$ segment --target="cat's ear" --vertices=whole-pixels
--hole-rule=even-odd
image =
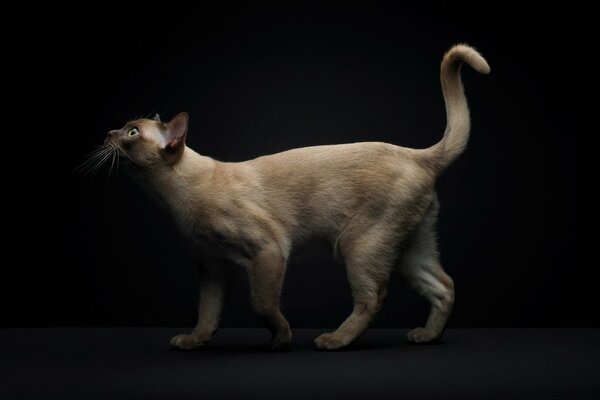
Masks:
[[[188,122],[189,118],[187,113],[183,112],[174,117],[172,120],[164,124],[165,128],[164,136],[165,136],[164,146],[163,148],[167,156],[176,156],[180,155],[184,148],[188,127]]]
[[[159,123],[161,123],[161,121],[160,117],[158,113],[156,113],[153,118],[153,120]]]

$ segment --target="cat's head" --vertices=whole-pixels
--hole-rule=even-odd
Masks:
[[[110,147],[118,156],[129,161],[138,167],[145,168],[162,164],[174,164],[179,160],[184,150],[188,126],[188,114],[183,112],[177,115],[168,122],[162,122],[158,114],[152,119],[140,119],[128,122],[122,128],[108,132],[104,145]]]

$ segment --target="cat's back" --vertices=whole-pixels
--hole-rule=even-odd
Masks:
[[[338,174],[346,172],[350,173],[360,171],[387,171],[392,172],[414,167],[422,163],[422,157],[419,150],[400,147],[392,144],[381,142],[358,142],[343,144],[313,146],[293,149],[270,155],[259,157],[246,163],[263,172],[277,174],[286,172],[324,174],[333,173]]]
[[[405,148],[382,142],[361,142],[356,143],[298,148],[267,156],[260,157],[245,163],[247,167],[257,172],[257,178],[263,190],[271,193],[292,194],[302,199],[307,194],[321,193],[331,197],[348,196],[359,198],[365,191],[377,196],[386,196],[386,192],[411,189],[417,190],[432,190],[435,179],[435,175],[425,161],[422,150]]]

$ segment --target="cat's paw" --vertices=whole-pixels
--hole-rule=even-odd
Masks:
[[[418,327],[408,332],[407,337],[408,341],[414,343],[418,344],[431,343],[435,343],[439,341],[440,337],[439,335],[432,331],[422,327]]]
[[[271,349],[277,351],[285,350],[291,342],[292,336],[291,332],[288,328],[288,330],[282,333],[279,333],[272,338],[271,343]]]
[[[350,343],[339,336],[334,332],[331,333],[325,333],[321,335],[314,340],[314,343],[317,349],[322,350],[336,350],[346,346]]]
[[[194,350],[203,347],[208,341],[196,335],[182,334],[176,336],[171,339],[170,344],[174,349],[181,350]]]

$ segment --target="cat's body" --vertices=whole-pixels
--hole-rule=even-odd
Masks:
[[[314,341],[319,349],[337,349],[349,344],[363,333],[382,304],[390,275],[396,270],[431,302],[431,312],[425,327],[409,332],[409,341],[428,342],[439,338],[450,314],[454,297],[453,283],[440,266],[437,253],[434,228],[438,207],[434,187],[437,176],[466,146],[469,129],[469,114],[460,78],[460,63],[466,61],[481,73],[490,72],[487,63],[476,51],[460,44],[447,53],[442,64],[442,84],[447,107],[448,127],[441,142],[428,149],[416,150],[375,142],[300,148],[239,163],[224,163],[202,156],[184,145],[187,128],[187,114],[181,114],[166,124],[157,119],[133,121],[120,130],[110,132],[106,144],[131,161],[129,170],[134,178],[165,204],[187,240],[193,255],[200,263],[200,298],[198,323],[192,334],[174,337],[170,343],[178,349],[194,349],[208,342],[217,328],[229,274],[224,261],[232,261],[248,270],[253,308],[273,333],[272,348],[284,348],[292,338],[289,326],[279,309],[279,300],[286,262],[292,248],[307,239],[320,238],[331,244],[337,257],[345,262],[354,300],[354,311],[335,332],[322,335]]]
[[[266,238],[271,237],[285,255],[300,242],[317,237],[329,240],[335,246],[343,234],[349,234],[354,221],[360,225],[359,220],[365,212],[371,221],[375,215],[390,224],[388,212],[401,214],[392,219],[399,221],[410,217],[420,220],[424,211],[413,210],[414,206],[431,203],[435,175],[422,150],[407,149],[384,143],[372,142],[300,148],[239,163],[225,163],[205,158],[187,147],[176,170],[183,171],[194,170],[194,174],[176,173],[163,183],[163,191],[170,194],[164,199],[180,228],[199,246],[205,245],[216,250],[220,247],[228,247],[229,251],[221,255],[243,264],[249,263]],[[206,179],[196,179],[198,172]],[[181,212],[187,208],[191,212]]]

